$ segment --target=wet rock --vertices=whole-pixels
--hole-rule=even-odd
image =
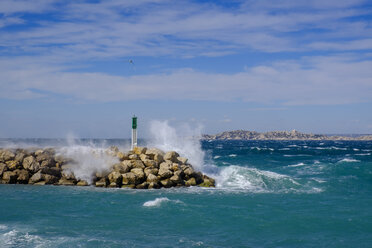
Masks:
[[[140,189],[147,189],[149,185],[149,183],[148,182],[144,182],[135,186],[137,187],[135,188]]]
[[[163,167],[162,169],[162,166],[159,170],[158,175],[162,178],[164,179],[167,178],[171,177],[173,175],[172,171],[168,169]]]
[[[118,164],[114,164],[113,169],[113,170],[122,174],[130,171],[131,167],[131,163],[129,163],[129,165],[126,163],[116,163]]]
[[[58,178],[55,176],[47,174],[45,174],[44,173],[43,178],[46,184],[53,184],[57,182],[58,182]]]
[[[74,180],[69,180],[65,178],[61,178],[61,180],[60,178],[57,184],[59,185],[68,186],[74,186],[76,181]]]
[[[44,174],[41,173],[41,171],[36,172],[38,173],[33,174],[29,180],[29,184],[33,184],[38,182],[44,180]]]
[[[136,178],[136,184],[140,183],[144,181],[145,177],[144,171],[140,168],[134,168],[131,170],[132,174],[133,172]]]
[[[89,185],[87,181],[83,180],[80,180],[79,183],[78,181],[76,185],[79,186],[88,186]]]
[[[148,186],[148,189],[159,189],[160,187],[159,183],[155,182],[150,182]]]
[[[12,171],[7,171],[3,173],[2,182],[2,183],[9,184],[15,184],[17,180],[17,176],[16,172]]]
[[[16,153],[16,155],[14,159],[16,161],[20,164],[24,163],[23,162],[24,157],[25,159],[26,154],[22,152],[18,152],[20,153]]]
[[[164,158],[164,160],[169,160],[173,162],[178,162],[177,157],[179,157],[179,154],[177,152],[173,151],[168,151],[170,152],[165,153]]]
[[[109,183],[107,179],[105,178],[103,178],[101,179],[95,183],[95,186],[98,187],[106,187]]]
[[[76,180],[76,178],[73,172],[68,170],[63,170],[65,171],[62,171],[61,175],[64,179],[69,180]]]
[[[60,177],[61,175],[61,169],[56,167],[48,168],[50,167],[42,167],[40,171],[42,174],[46,174],[55,176],[56,177]]]
[[[147,182],[158,182],[158,177],[157,176],[153,174],[149,174],[147,177]]]
[[[163,179],[165,180],[161,180],[160,182],[163,187],[168,188],[173,186],[174,185],[172,181],[169,179]]]
[[[115,186],[120,187],[122,183],[122,174],[120,172],[115,171],[111,172],[108,176],[108,180],[109,178],[110,185],[113,184],[115,184]]]
[[[185,182],[185,185],[188,186],[196,186],[197,185],[196,180],[195,178],[191,178]]]

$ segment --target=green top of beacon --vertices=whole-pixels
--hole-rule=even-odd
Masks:
[[[137,127],[137,118],[138,117],[134,116],[132,118],[132,129],[136,129]]]

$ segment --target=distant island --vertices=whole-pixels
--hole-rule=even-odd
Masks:
[[[372,140],[372,135],[366,135],[355,137],[344,136],[334,135],[310,134],[302,133],[295,130],[289,131],[273,131],[260,133],[255,131],[235,130],[233,131],[227,131],[213,135],[204,135],[201,137],[205,140],[340,140],[361,141]]]

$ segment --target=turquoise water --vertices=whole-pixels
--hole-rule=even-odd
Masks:
[[[372,247],[372,142],[350,142],[236,141],[202,142],[202,148],[205,153],[203,171],[217,178],[217,189],[187,188],[152,190],[103,189],[91,187],[38,186],[22,185],[0,185],[0,247]]]

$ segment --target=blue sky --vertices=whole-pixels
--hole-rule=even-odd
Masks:
[[[24,0],[0,0],[0,137],[64,137],[71,133],[79,137],[118,138],[130,137],[130,117],[134,114],[139,115],[139,126],[145,138],[150,120],[167,120],[175,126],[187,123],[191,126],[202,126],[204,134],[237,129],[261,131],[280,130],[296,130],[315,133],[372,133],[372,2],[360,0],[323,0],[291,1],[287,0],[231,1],[112,0],[100,1]]]

